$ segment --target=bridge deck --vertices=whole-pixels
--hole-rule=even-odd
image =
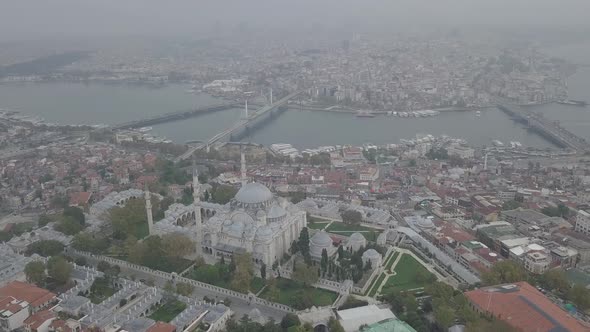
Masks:
[[[146,118],[127,122],[111,126],[111,128],[115,130],[137,128],[183,119],[205,113],[225,110],[239,106],[235,103],[224,103],[222,104],[216,104],[184,111],[172,112],[167,113]]]
[[[541,115],[531,111],[525,110],[518,106],[500,104],[498,105],[501,110],[526,122],[529,127],[538,131],[564,146],[580,152],[585,152],[590,151],[590,146],[586,140],[561,127],[557,121],[553,121],[546,118]]]
[[[292,98],[302,93],[304,91],[297,91],[292,93],[270,105],[265,106],[256,111],[255,113],[249,116],[247,120],[241,120],[237,123],[212,137],[206,143],[202,143],[194,146],[190,148],[183,154],[175,159],[175,162],[188,159],[194,152],[211,145],[230,135],[240,129],[244,127],[261,116],[265,114],[275,108],[281,106],[286,103]]]

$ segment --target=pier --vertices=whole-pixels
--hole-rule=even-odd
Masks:
[[[202,114],[221,111],[238,107],[240,106],[235,103],[226,103],[224,104],[217,104],[185,111],[171,112],[142,119],[127,122],[111,126],[112,129],[116,130],[138,128],[174,121],[185,119]]]
[[[211,145],[224,140],[231,140],[239,137],[250,130],[250,128],[255,128],[259,122],[265,120],[265,115],[268,116],[272,115],[272,111],[285,104],[291,99],[303,92],[303,90],[294,92],[271,104],[263,107],[259,109],[251,115],[246,112],[242,119],[230,128],[228,128],[217,134],[205,142],[192,146],[183,154],[175,159],[175,163],[190,158],[194,152],[204,148],[209,148]]]
[[[530,129],[537,132],[542,136],[562,147],[571,149],[579,153],[584,153],[590,151],[590,146],[586,140],[572,133],[559,125],[558,121],[554,121],[546,118],[542,115],[525,109],[517,105],[499,104],[496,106],[504,112],[509,115],[515,120],[524,124]]]

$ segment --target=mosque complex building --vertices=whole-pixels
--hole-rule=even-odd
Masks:
[[[306,212],[284,199],[276,196],[264,185],[256,182],[247,183],[245,159],[242,153],[241,164],[241,187],[233,199],[228,203],[224,205],[201,201],[197,170],[193,171],[193,194],[194,202],[190,205],[172,204],[166,212],[164,219],[154,223],[150,213],[148,219],[150,234],[159,235],[176,233],[189,234],[196,246],[196,253],[209,261],[213,260],[219,260],[223,257],[230,258],[233,254],[250,253],[254,261],[259,264],[265,264],[270,267],[275,262],[281,259],[289,250],[293,241],[298,240],[301,230],[307,226]],[[146,195],[146,206],[151,206],[150,195]]]

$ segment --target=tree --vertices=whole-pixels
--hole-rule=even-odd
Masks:
[[[162,243],[163,249],[166,254],[171,257],[182,257],[186,256],[190,254],[194,251],[195,247],[194,243],[187,236],[182,234],[175,233],[173,234],[169,234],[162,236]]]
[[[63,252],[64,246],[61,242],[54,240],[41,240],[30,244],[27,248],[27,255],[37,254],[46,257],[58,255]]]
[[[446,305],[442,305],[438,306],[434,306],[434,313],[435,319],[438,325],[445,330],[447,330],[453,324],[454,320],[455,319],[453,310],[448,306]]]
[[[299,252],[300,251],[307,263],[310,263],[311,261],[310,251],[309,246],[309,233],[307,227],[305,227],[301,230],[298,243]]]
[[[41,214],[39,217],[38,221],[38,225],[39,227],[43,227],[47,225],[48,223],[52,221],[52,218],[45,214]]]
[[[220,204],[225,204],[229,202],[236,194],[238,190],[235,187],[226,185],[219,185],[213,188],[212,197],[212,202]]]
[[[75,221],[81,225],[85,225],[85,216],[83,210],[77,207],[71,207],[67,206],[69,207],[64,208],[63,215],[65,217],[71,217]]]
[[[519,208],[521,205],[521,203],[517,201],[513,200],[512,200],[505,202],[502,206],[502,210],[506,211],[507,210],[513,210]]]
[[[341,215],[343,222],[347,224],[356,225],[360,224],[362,221],[362,215],[359,211],[353,210],[347,210],[343,212],[342,211]]]
[[[280,325],[283,329],[287,329],[293,326],[297,326],[301,325],[301,323],[299,317],[295,314],[291,313],[287,313],[282,319],[280,323]]]
[[[299,250],[298,246],[298,242],[295,240],[293,240],[292,244],[291,242],[290,252],[292,255],[296,254]]]
[[[164,290],[170,293],[174,292],[175,290],[175,288],[172,282],[173,281],[167,280],[164,287]]]
[[[262,279],[266,279],[266,264],[262,263],[261,267],[260,268],[260,274]]]
[[[580,310],[585,311],[590,308],[590,291],[581,284],[575,284],[569,291],[568,297]]]
[[[559,269],[551,269],[546,272],[541,276],[540,280],[540,284],[545,288],[552,291],[557,291],[563,295],[567,293],[571,287],[569,282],[563,270]]]
[[[251,263],[252,259],[251,254],[247,253],[239,255],[234,255],[235,259],[236,270],[232,279],[231,284],[231,288],[237,291],[245,293],[249,291],[250,286],[252,278],[252,265]]]
[[[185,296],[189,296],[194,290],[194,286],[188,283],[182,282],[178,282],[176,285],[176,292],[181,295]]]
[[[109,246],[109,240],[105,238],[94,238],[91,234],[87,233],[79,233],[72,239],[72,247],[77,250],[86,251],[90,252],[94,254],[100,254],[104,252]]]
[[[505,332],[515,332],[519,331],[503,321],[496,319],[489,320],[485,319],[478,319],[467,323],[465,331],[470,332],[496,332],[500,331]]]
[[[136,234],[138,227],[143,224],[147,225],[147,214],[145,208],[145,199],[132,199],[123,207],[114,207],[109,212],[109,219],[113,227],[114,235],[117,238],[123,239],[132,234]]]
[[[330,332],[345,332],[344,328],[341,326],[340,322],[333,317],[330,317],[329,321],[328,322],[328,328]]]
[[[305,286],[310,286],[317,282],[318,278],[319,280],[318,270],[316,267],[307,265],[298,261],[295,265],[295,268],[292,277],[295,280],[302,283]]]
[[[548,216],[553,217],[558,217],[567,218],[570,216],[571,212],[569,208],[565,205],[560,203],[557,207],[546,207],[541,210],[542,213]]]
[[[444,160],[449,158],[448,151],[444,148],[436,148],[432,147],[426,154],[427,159],[436,160]]]
[[[47,265],[48,275],[53,279],[59,283],[64,284],[69,281],[70,275],[72,270],[72,266],[61,256],[53,256],[48,260]]]
[[[87,265],[87,261],[85,257],[81,256],[82,257],[77,257],[75,260],[75,264],[81,266],[85,266]]]
[[[527,273],[522,266],[515,262],[511,260],[505,260],[495,264],[490,271],[483,274],[482,279],[483,283],[487,285],[493,285],[505,283],[510,283],[522,281],[527,281]]]
[[[103,272],[103,273],[111,267],[109,263],[105,261],[102,260],[98,262],[97,266],[97,270]]]
[[[54,229],[66,235],[75,235],[79,233],[83,228],[83,227],[84,226],[74,219],[74,217],[68,216],[63,216],[54,227]]]
[[[268,299],[271,301],[276,302],[278,301],[280,296],[280,292],[277,286],[277,279],[272,277],[268,279],[267,284],[266,286]]]
[[[24,271],[28,282],[36,285],[41,286],[45,278],[45,266],[43,262],[37,261],[32,261],[27,264]]]
[[[322,251],[321,261],[320,264],[322,273],[325,274],[328,266],[328,257],[327,250],[324,248]]]

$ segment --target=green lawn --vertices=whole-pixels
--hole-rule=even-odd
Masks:
[[[391,257],[387,263],[386,268],[387,271],[391,271],[390,270],[393,264],[399,255],[401,253],[397,252],[394,252],[394,253]]]
[[[383,272],[373,283],[370,287],[370,292],[369,290],[368,296],[372,297],[375,296],[377,291],[379,287],[383,281],[386,275]]]
[[[264,286],[265,284],[265,280],[259,277],[254,277],[251,282],[250,285],[250,290],[255,294],[261,290]]]
[[[133,231],[133,235],[137,240],[143,239],[149,235],[149,227],[147,223],[148,222],[144,223],[136,224]]]
[[[396,275],[389,277],[384,287],[383,294],[387,288],[387,290],[402,291],[413,289],[421,288],[425,286],[436,278],[427,269],[411,256],[404,253],[395,268]]]
[[[206,283],[227,289],[230,289],[231,277],[227,264],[223,265],[219,263],[214,265],[204,265],[197,267],[187,275],[188,278]],[[259,291],[265,286],[265,280],[259,277],[253,277],[250,286],[250,291],[256,294]]]
[[[323,219],[315,217],[310,217],[308,220],[307,227],[311,229],[324,229],[326,225],[330,223],[330,220]]]
[[[185,303],[177,300],[173,300],[166,303],[160,307],[148,317],[154,320],[159,321],[165,322],[167,323],[171,321],[187,307]]]
[[[369,241],[375,242],[378,236],[382,231],[381,229],[372,228],[360,225],[350,225],[340,222],[333,222],[325,231],[336,234],[345,236],[349,236],[356,232],[360,233]]]
[[[312,223],[308,222],[307,226],[309,229],[320,230],[325,228],[329,223],[330,222],[316,222]]]
[[[277,287],[279,290],[279,295],[275,302],[281,303],[289,306],[295,309],[301,310],[313,306],[327,306],[333,304],[339,294],[327,290],[311,287],[306,287],[295,281],[289,279],[279,278],[277,281]],[[260,295],[260,297],[269,300],[269,288],[266,288]]]

